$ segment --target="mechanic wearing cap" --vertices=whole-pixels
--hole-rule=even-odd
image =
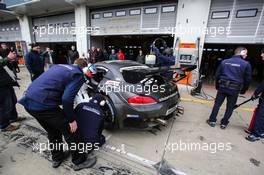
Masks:
[[[263,79],[261,83],[257,88],[252,96],[252,99],[254,99],[258,96],[260,95],[259,103],[257,108],[256,111],[256,115],[252,129],[250,135],[246,137],[247,140],[252,142],[260,140],[260,138],[264,138],[264,100],[264,76]],[[264,62],[264,49],[262,49],[261,54],[262,59]]]
[[[209,119],[208,118],[207,123],[212,127],[214,127],[216,123],[217,117],[219,110],[225,99],[227,99],[227,107],[223,118],[220,125],[221,129],[225,129],[229,122],[229,119],[231,116],[239,94],[245,94],[249,87],[250,82],[252,78],[252,73],[250,64],[244,60],[247,56],[247,49],[243,47],[239,47],[235,49],[235,55],[232,57],[221,62],[217,70],[216,75],[216,89],[218,90],[213,109]]]
[[[44,71],[44,68],[45,64],[44,60],[41,56],[40,50],[40,46],[36,44],[31,44],[32,50],[28,53],[26,54],[25,59],[25,64],[31,76],[31,81],[33,81],[39,77]]]
[[[67,158],[67,154],[63,152],[62,136],[64,136],[69,148],[74,147],[79,149],[69,149],[72,156],[73,168],[75,170],[92,167],[96,162],[96,158],[89,158],[78,148],[79,139],[76,133],[77,128],[78,128],[73,108],[74,99],[80,88],[84,82],[84,78],[82,68],[88,65],[84,59],[76,59],[73,65],[54,65],[31,84],[25,93],[23,98],[18,102],[24,106],[28,113],[32,115],[48,133],[49,142],[58,146],[51,151],[52,157],[52,167],[55,168],[59,167],[63,160]],[[62,104],[63,109],[59,108]]]
[[[158,48],[154,47],[153,46],[153,50],[157,58],[158,58],[157,65],[162,67],[163,66],[168,66],[166,67],[174,66],[175,64],[175,56],[173,56],[173,50],[170,48],[166,48],[163,53],[164,54],[161,54]],[[169,79],[173,79],[173,72],[168,72],[163,75],[164,76]]]

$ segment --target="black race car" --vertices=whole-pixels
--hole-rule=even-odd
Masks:
[[[180,95],[176,84],[162,76],[162,72],[167,71],[169,68],[160,69],[162,68],[152,68],[146,65],[131,61],[103,61],[95,64],[98,72],[96,77],[101,77],[97,90],[97,92],[104,94],[107,100],[107,104],[104,110],[106,118],[105,120],[106,128],[111,129],[116,128],[133,127],[142,129],[146,129],[161,124],[165,124],[168,119],[172,117],[174,112],[177,111],[179,102]],[[177,74],[185,75],[179,69]]]

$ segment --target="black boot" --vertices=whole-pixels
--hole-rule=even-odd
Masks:
[[[208,120],[210,119],[206,120],[206,122],[209,126],[214,127],[215,127],[216,123],[217,122],[212,122]]]
[[[90,168],[96,164],[97,160],[97,158],[95,157],[88,157],[83,163],[76,165],[73,166],[74,171],[78,171],[86,168]]]
[[[63,153],[64,155],[63,154],[63,159],[59,161],[57,161],[53,160],[52,163],[52,167],[54,168],[58,168],[61,164],[61,163],[67,159],[70,155],[70,153],[71,152],[67,151]]]

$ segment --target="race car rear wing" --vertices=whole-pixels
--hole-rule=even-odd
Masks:
[[[189,65],[191,66],[186,66],[182,68],[170,67],[165,66],[161,67],[153,67],[145,69],[137,69],[127,70],[123,70],[122,73],[123,76],[125,81],[132,84],[140,83],[143,80],[147,78],[151,78],[154,76],[159,75],[163,73],[169,72],[173,72],[176,76],[177,79],[173,82],[177,82],[185,78],[186,76],[186,72],[189,72],[197,68],[197,66],[195,65]]]

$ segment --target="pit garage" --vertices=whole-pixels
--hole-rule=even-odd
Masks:
[[[173,39],[174,38],[169,35],[130,35],[126,36],[108,36],[104,37],[104,47],[107,51],[109,54],[111,51],[111,49],[115,49],[117,51],[120,49],[125,53],[126,59],[131,60],[136,60],[137,55],[139,54],[139,50],[142,50],[145,55],[149,53],[150,51],[150,47],[154,40],[158,38],[162,38],[166,43],[168,47],[172,47],[173,45]],[[156,45],[162,49],[162,47],[165,47],[160,43]]]
[[[151,3],[137,4],[129,6],[120,6],[116,8],[112,8],[96,9],[91,11],[91,26],[99,29],[93,32],[91,38],[91,46],[103,48],[109,53],[112,48],[116,49],[114,50],[122,49],[130,60],[135,60],[139,49],[142,49],[145,54],[150,52],[150,46],[155,39],[160,37],[164,39],[167,43],[168,47],[173,47],[173,43],[174,39],[169,33],[171,28],[175,27],[176,23],[177,8],[177,3],[171,1]]]
[[[225,59],[230,58],[233,54],[236,47],[241,46],[246,47],[248,50],[248,56],[246,60],[249,61],[252,67],[253,75],[253,81],[255,82],[259,82],[262,80],[263,74],[264,65],[263,62],[260,57],[261,49],[263,49],[263,45],[259,44],[254,44],[250,45],[246,44],[206,44],[204,45],[203,54],[201,68],[201,74],[205,76],[205,80],[212,83],[214,80],[214,76],[217,68],[221,61]]]
[[[199,175],[262,175],[264,170],[263,146],[264,140],[262,139],[254,143],[249,142],[244,138],[249,135],[243,131],[249,127],[254,110],[258,104],[258,100],[248,102],[234,111],[228,126],[224,131],[220,127],[220,121],[225,112],[226,107],[224,104],[220,109],[216,126],[212,128],[206,122],[213,108],[216,91],[213,85],[214,79],[214,71],[221,60],[231,55],[235,47],[242,45],[248,48],[249,53],[248,59],[254,67],[254,86],[258,81],[259,67],[259,52],[264,43],[263,22],[264,5],[262,0],[180,0],[174,1],[140,0],[136,1],[126,0],[36,0],[29,1],[19,0],[14,1],[5,0],[14,3],[23,1],[23,4],[16,7],[29,16],[24,18],[24,22],[20,20],[22,29],[38,28],[49,25],[71,27],[80,25],[81,22],[99,28],[80,42],[82,36],[53,34],[38,36],[34,35],[32,41],[24,35],[29,33],[21,33],[28,43],[38,42],[42,48],[49,47],[64,56],[72,44],[76,44],[80,53],[85,52],[92,46],[103,48],[109,52],[111,48],[124,50],[128,59],[134,60],[140,48],[147,54],[150,45],[156,37],[163,38],[169,47],[174,47],[179,60],[181,55],[182,60],[189,64],[198,64],[202,60],[201,67],[208,83],[203,86],[206,97],[191,95],[191,86],[178,84],[178,89],[181,99],[179,106],[184,108],[184,113],[177,113],[167,122],[159,121],[160,125],[150,130],[139,130],[135,128],[127,128],[102,131],[106,139],[106,144],[91,155],[97,157],[96,166],[77,172],[72,169],[73,164],[69,158],[56,170],[51,167],[51,155],[48,147],[47,133],[31,115],[20,104],[16,105],[19,116],[26,117],[19,130],[12,132],[0,132],[0,174],[11,175],[17,174],[26,175],[40,175],[75,174],[84,175],[88,174],[105,175],[176,175],[194,174]],[[172,37],[170,27],[176,27],[179,23],[191,28],[195,26],[222,27],[228,33],[208,33],[205,37],[196,33],[192,36],[183,35]],[[15,88],[17,98],[21,99],[31,82],[28,71],[25,66],[21,66],[19,77],[20,88]],[[239,96],[237,104],[240,104],[251,97],[255,88],[250,88],[246,94]],[[152,103],[153,101],[143,101],[139,97],[137,102],[144,103]],[[109,84],[113,84],[117,80],[107,79]],[[157,108],[151,111],[155,117]],[[130,114],[122,117],[136,117]],[[30,18],[32,26],[27,26]],[[131,103],[136,103],[129,98]],[[123,108],[125,112],[131,112]],[[80,18],[76,18],[79,14]]]
[[[239,46],[245,46],[248,50],[248,57],[247,59],[250,63],[252,67],[253,73],[253,77],[255,82],[259,82],[262,78],[263,74],[263,63],[260,57],[260,52],[264,47],[264,24],[263,1],[257,0],[248,1],[242,0],[235,1],[225,0],[213,0],[211,3],[208,22],[208,28],[213,28],[217,29],[221,28],[227,31],[223,33],[219,32],[213,32],[206,35],[205,42],[202,59],[201,67],[201,71],[207,81],[212,83],[214,79],[214,75],[218,65],[219,65],[222,60],[228,58],[233,55],[235,48]]]

